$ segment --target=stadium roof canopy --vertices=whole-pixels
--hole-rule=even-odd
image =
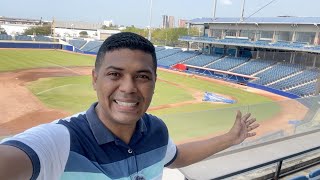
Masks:
[[[188,21],[188,23],[196,25],[206,24],[213,23],[226,24],[226,23],[230,24],[231,23],[256,24],[298,24],[296,25],[303,24],[310,24],[315,25],[320,24],[320,17],[289,17],[286,16],[282,17],[255,17],[245,18],[245,16],[242,22],[239,18],[198,18]]]
[[[100,28],[101,28],[102,25],[97,23],[82,22],[78,21],[55,21],[55,27],[58,28],[74,29],[91,30],[96,30]]]

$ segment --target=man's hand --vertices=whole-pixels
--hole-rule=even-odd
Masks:
[[[256,133],[251,131],[257,128],[260,124],[253,123],[257,120],[254,118],[250,118],[251,114],[250,113],[243,116],[240,111],[238,111],[236,117],[235,123],[229,132],[225,134],[207,139],[178,145],[178,154],[176,160],[168,167],[173,168],[177,168],[184,167],[202,160],[233,145],[239,144],[239,143],[243,142],[246,138],[251,137],[256,135]]]
[[[255,136],[257,134],[254,132],[251,131],[255,129],[260,126],[258,125],[260,124],[254,123],[256,120],[255,118],[250,118],[251,114],[249,113],[243,116],[242,117],[242,113],[239,111],[237,111],[236,119],[234,124],[230,131],[227,133],[232,137],[233,141],[233,145],[239,144],[245,140],[246,138]]]

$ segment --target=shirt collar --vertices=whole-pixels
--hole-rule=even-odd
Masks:
[[[91,106],[86,112],[87,121],[88,121],[90,128],[95,138],[99,145],[105,144],[110,142],[115,141],[115,137],[111,131],[106,127],[105,126],[99,118],[95,110],[95,108],[98,103],[96,102],[91,105]],[[142,118],[141,117],[137,123],[136,130],[142,134],[146,133],[147,129],[144,119],[146,116],[145,114]]]

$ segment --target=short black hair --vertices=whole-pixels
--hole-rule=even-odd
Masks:
[[[104,59],[106,53],[112,51],[121,49],[140,50],[151,55],[153,60],[154,67],[154,71],[156,74],[157,65],[157,61],[156,57],[155,48],[151,42],[145,38],[137,34],[129,32],[122,32],[113,35],[106,39],[101,46],[97,54],[95,63],[95,67],[98,71]]]

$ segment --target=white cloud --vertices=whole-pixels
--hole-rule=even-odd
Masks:
[[[232,5],[232,1],[230,0],[223,0],[220,2],[224,5]]]

